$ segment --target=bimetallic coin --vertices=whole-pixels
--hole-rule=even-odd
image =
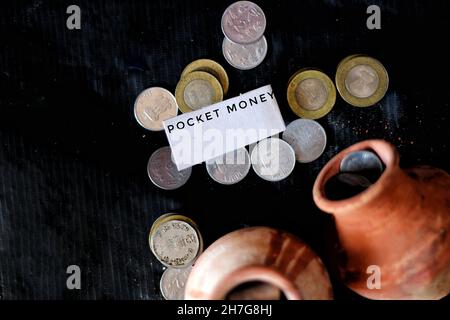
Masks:
[[[151,156],[148,163],[147,168],[148,175],[151,181],[158,187],[165,190],[173,190],[178,188],[184,185],[188,180],[191,174],[192,169],[188,168],[180,171],[179,172],[176,166],[172,160],[171,151],[170,147],[166,146],[156,150]]]
[[[253,2],[247,1],[239,1],[230,5],[225,11],[222,17],[221,24],[222,30],[225,36],[231,41],[235,43],[244,44],[254,43],[263,36],[266,26],[266,18],[261,8]]]
[[[383,166],[382,162],[378,156],[374,153],[370,151],[365,150],[361,151],[356,151],[349,154],[345,156],[342,160],[340,164],[340,172],[347,173],[360,173],[368,178],[373,181],[379,177],[383,171]]]
[[[223,97],[223,90],[221,85],[217,79],[212,75],[206,72],[200,71],[196,71],[189,73],[182,77],[177,85],[175,92],[175,95],[180,111],[184,113],[194,111],[206,106],[222,101]]]
[[[293,112],[302,118],[315,119],[321,118],[330,112],[334,105],[336,100],[336,90],[332,81],[327,75],[320,71],[312,69],[302,69],[294,74],[290,79],[287,91],[287,97],[289,105]]]
[[[164,265],[168,267],[181,268],[188,266],[194,262],[200,252],[200,239],[197,230],[187,222],[179,220],[169,220],[159,224],[159,226],[153,229],[153,232],[150,236],[150,247],[156,258]]]
[[[225,185],[229,185],[237,183],[246,177],[249,171],[251,165],[250,162],[250,158],[248,152],[246,148],[241,148],[234,151],[225,154],[211,160],[206,161],[206,167],[207,171],[211,178],[217,182]]]
[[[320,157],[325,150],[327,139],[326,133],[323,127],[317,121],[306,119],[297,119],[288,125],[283,133],[282,138],[284,140],[294,149],[297,162],[308,163],[313,161]]]
[[[186,66],[181,75],[181,78],[190,73],[196,71],[203,71],[211,74],[218,79],[222,87],[224,95],[226,95],[228,91],[229,87],[229,79],[227,74],[224,68],[218,63],[212,60],[208,59],[199,59],[192,62]]]
[[[147,89],[140,93],[135,102],[134,107],[134,114],[137,121],[143,128],[153,131],[159,131],[163,130],[163,121],[176,116],[178,111],[178,107],[174,96],[166,89],[158,87],[153,87]]]
[[[256,67],[261,64],[265,57],[267,53],[267,42],[264,36],[261,39],[254,43],[245,45],[233,43],[225,37],[222,44],[222,48],[223,54],[228,63],[232,66],[238,69],[243,70],[248,70]]]
[[[377,59],[362,55],[354,55],[344,59],[339,63],[336,74],[336,86],[340,94],[345,101],[354,106],[361,107],[365,107],[373,105],[380,101],[386,93],[388,88],[389,80],[387,72],[383,65]]]
[[[267,181],[279,181],[284,179],[290,175],[294,168],[295,164],[295,153],[291,146],[286,142],[277,138],[269,138],[259,142],[252,152],[251,157],[252,166],[256,174]]]
[[[189,266],[185,268],[167,268],[164,272],[161,278],[160,283],[160,289],[163,296],[166,300],[184,300],[185,290],[185,284],[193,267]]]

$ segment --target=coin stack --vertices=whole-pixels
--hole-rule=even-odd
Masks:
[[[263,61],[267,53],[268,47],[264,33],[266,26],[266,18],[264,13],[258,5],[249,1],[239,1],[230,5],[224,12],[221,21],[221,27],[225,36],[222,43],[222,51],[225,58],[230,65],[241,70],[248,70],[256,67]]]
[[[167,268],[164,272],[161,278],[160,285],[161,293],[166,300],[180,300],[184,299],[184,288],[193,264],[203,250],[203,240],[197,226],[194,221],[185,216],[173,213],[169,213],[161,216],[154,222],[150,230],[149,237],[149,242],[150,248],[155,257]]]
[[[218,63],[209,59],[200,59],[192,62],[186,66],[181,75],[180,80],[176,86],[175,95],[178,106],[181,112],[184,113],[190,112],[215,103],[222,101],[225,95],[227,94],[229,86],[229,78],[224,68]]]

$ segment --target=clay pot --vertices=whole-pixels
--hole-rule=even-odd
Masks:
[[[369,140],[354,145],[337,154],[321,171],[314,184],[313,195],[315,202],[320,209],[334,215],[339,241],[344,254],[339,262],[344,282],[353,290],[363,296],[374,299],[438,299],[447,295],[450,289],[450,176],[444,171],[428,167],[417,167],[403,171],[399,166],[399,156],[393,145],[381,140]],[[325,184],[334,175],[338,173],[341,160],[348,154],[360,150],[370,150],[376,153],[384,163],[386,169],[376,183],[361,193],[353,197],[338,201],[330,201],[325,194]],[[367,283],[370,276],[375,274],[367,270],[372,265],[379,266],[381,273],[381,289],[369,289]]]
[[[217,300],[225,299],[230,292],[239,285],[247,282],[258,281],[270,284],[280,289],[287,299],[332,299],[332,289],[326,269],[318,256],[304,243],[291,234],[265,227],[253,227],[242,229],[229,233],[212,244],[197,260],[187,282],[185,294],[186,299],[194,299]]]

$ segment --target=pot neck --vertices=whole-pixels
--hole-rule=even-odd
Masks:
[[[313,191],[314,199],[319,208],[324,211],[335,215],[336,219],[340,218],[344,220],[348,220],[355,224],[368,220],[368,214],[375,217],[371,220],[381,224],[393,210],[390,210],[405,197],[414,191],[411,179],[399,168],[399,155],[395,148],[387,142],[382,140],[367,140],[354,145],[344,150],[338,154],[323,168],[318,177],[314,186]],[[344,157],[353,152],[362,150],[372,150],[379,156],[385,166],[385,170],[376,182],[366,190],[355,196],[347,199],[336,201],[328,199],[325,193],[325,185],[329,179],[339,172],[340,163]]]
[[[234,271],[224,278],[219,282],[213,295],[216,300],[224,299],[231,290],[240,285],[247,282],[258,281],[270,284],[280,289],[288,300],[301,300],[302,296],[300,292],[292,281],[287,277],[274,268],[263,266],[245,266]]]

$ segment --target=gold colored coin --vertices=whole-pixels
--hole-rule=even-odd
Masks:
[[[293,112],[302,118],[311,119],[317,119],[322,117],[329,113],[335,104],[336,98],[336,90],[332,81],[327,75],[320,71],[312,69],[301,69],[292,76],[289,82],[287,92],[287,97],[289,105]]]
[[[186,66],[181,75],[181,78],[192,72],[197,71],[203,71],[212,74],[220,83],[222,87],[224,95],[226,95],[228,91],[229,87],[229,79],[227,74],[224,68],[220,64],[215,61],[208,59],[199,59],[192,62]]]
[[[149,243],[151,251],[159,261],[167,267],[182,268],[189,266],[193,263],[203,250],[203,240],[197,226],[193,220],[185,216],[173,213],[169,213],[163,215],[156,219],[151,228],[149,235]]]
[[[181,78],[176,87],[175,94],[178,106],[181,112],[185,113],[200,109],[203,107],[208,106],[223,100],[223,90],[218,80],[212,75],[203,71],[196,71],[189,73]]]
[[[344,59],[339,63],[336,74],[336,87],[343,99],[352,106],[361,107],[366,107],[374,105],[384,97],[387,91],[389,83],[388,73],[382,64],[377,60],[371,57],[363,55],[353,55]]]

